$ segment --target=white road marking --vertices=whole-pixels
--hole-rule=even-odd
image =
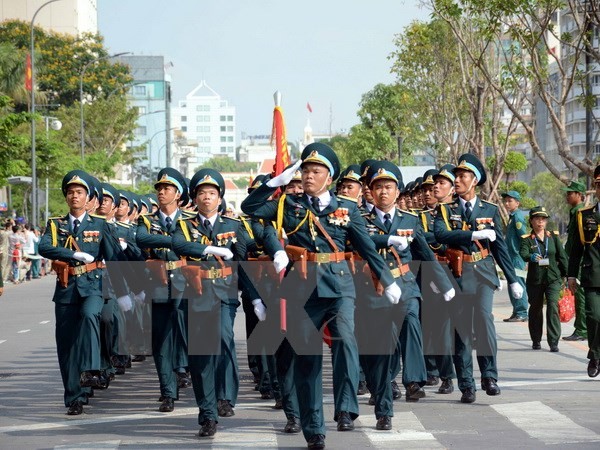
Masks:
[[[40,324],[46,324],[51,322],[48,320],[44,321],[41,321]]]
[[[0,344],[4,343],[5,342],[7,341],[5,340],[0,340]]]
[[[593,431],[577,424],[569,418],[541,402],[537,401],[525,402],[491,405],[492,408],[505,417],[511,422],[518,427],[534,438],[539,440],[547,445],[558,444],[593,442],[600,442],[600,436]]]
[[[211,442],[211,447],[222,448],[256,448],[257,446],[261,448],[278,448],[276,432],[271,424],[266,425],[254,425],[243,427],[217,429],[215,437]]]
[[[426,441],[426,448],[444,448],[429,431],[428,433],[415,414],[411,412],[401,412],[395,414],[392,420],[392,430],[388,431],[379,431],[375,429],[376,423],[376,418],[372,415],[361,416],[359,420],[362,426],[360,429],[369,439],[375,445],[388,443],[393,444],[395,448],[398,448],[399,442],[403,442],[402,447],[406,448],[405,442],[410,441]]]
[[[23,329],[25,330],[21,330],[16,333],[22,334],[25,333],[32,331],[29,329]]]
[[[558,384],[574,382],[579,382],[584,381],[590,379],[586,376],[580,375],[582,376],[568,377],[561,377],[548,380],[534,380],[534,379],[514,381],[508,381],[504,382],[500,380],[499,384],[501,388],[510,388],[527,386],[528,387],[535,387],[541,385]]]
[[[74,450],[97,449],[118,449],[122,441],[118,440],[112,440],[114,441],[109,441],[89,442],[73,444],[58,445],[54,447],[54,449],[67,450]]]

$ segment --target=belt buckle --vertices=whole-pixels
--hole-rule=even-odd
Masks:
[[[209,277],[210,279],[214,279],[219,278],[220,274],[220,270],[214,267],[213,267],[209,269]]]
[[[165,265],[166,269],[171,271],[176,269],[178,261],[167,261]]]
[[[399,278],[401,275],[401,270],[399,268],[395,268],[390,271],[393,277],[395,278]]]
[[[473,262],[477,262],[481,260],[482,260],[482,253],[480,252],[474,252],[476,253],[472,253],[471,257]]]
[[[81,266],[74,266],[73,269],[73,274],[76,275],[81,275],[87,272],[86,267],[83,265],[79,265]]]
[[[316,253],[316,257],[315,258],[317,263],[326,263],[330,261],[330,255],[327,253]]]

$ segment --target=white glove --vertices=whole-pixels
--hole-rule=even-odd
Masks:
[[[278,274],[287,267],[289,263],[289,259],[285,251],[281,250],[280,250],[275,253],[273,258],[273,262],[275,269]]]
[[[409,245],[407,237],[401,236],[390,236],[387,243],[389,247],[393,245],[398,251],[402,251],[406,249]]]
[[[515,282],[510,284],[510,288],[513,295],[516,299],[518,299],[522,298],[524,291],[522,286],[517,282]]]
[[[268,187],[273,188],[284,186],[290,183],[295,173],[298,169],[302,163],[302,160],[298,160],[295,164],[282,172],[282,173],[271,179],[266,183]]]
[[[487,239],[491,242],[495,241],[496,239],[496,234],[495,230],[491,229],[486,229],[482,230],[473,231],[471,239],[473,242],[474,240]]]
[[[119,307],[122,311],[126,312],[131,310],[133,306],[133,303],[131,298],[129,295],[125,295],[118,298],[117,297],[117,302]]]
[[[136,303],[140,305],[144,303],[145,297],[145,291],[141,291],[140,293],[134,295],[134,299]]]
[[[233,257],[233,253],[227,248],[223,247],[211,246],[207,246],[203,253],[203,254],[208,255],[206,254],[211,254],[215,256],[219,256],[226,260],[231,260]]]
[[[384,292],[388,300],[391,304],[398,304],[399,301],[401,296],[401,290],[399,286],[395,282],[385,288]]]
[[[91,255],[87,253],[83,252],[75,252],[72,257],[77,260],[83,262],[87,264],[91,263],[94,261],[94,257]]]
[[[264,321],[266,318],[266,308],[261,299],[256,299],[252,301],[252,305],[254,305],[254,312],[259,321]]]
[[[451,288],[449,291],[443,294],[444,300],[447,302],[451,300],[455,297],[456,293],[454,288]]]
[[[121,247],[123,251],[127,249],[128,245],[129,244],[125,241],[121,241],[119,242]]]
[[[430,286],[434,293],[438,294],[442,292],[437,288],[437,287],[433,281],[431,281],[430,284]]]

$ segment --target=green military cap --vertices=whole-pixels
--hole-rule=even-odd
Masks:
[[[119,204],[121,199],[126,200],[129,206],[128,214],[132,214],[134,207],[134,203],[132,197],[133,193],[130,192],[125,190],[119,190],[119,199],[120,197]]]
[[[360,177],[361,181],[363,181],[367,174],[369,168],[371,164],[375,163],[377,161],[374,159],[368,159],[364,161],[363,161],[360,166]]]
[[[224,198],[221,198],[221,201],[218,208],[218,213],[222,213],[226,211],[226,202]]]
[[[169,184],[175,186],[179,193],[183,194],[186,188],[185,180],[183,176],[179,171],[171,167],[167,167],[160,170],[157,176],[157,179],[154,185],[155,189],[161,184]]]
[[[483,165],[479,159],[475,155],[467,153],[460,156],[458,160],[458,165],[454,169],[454,174],[458,170],[466,170],[472,172],[478,180],[477,184],[478,186],[484,184],[487,179],[485,169]]]
[[[179,204],[183,207],[187,206],[191,200],[189,191],[190,179],[186,177],[184,177],[184,189],[179,200]]]
[[[443,177],[447,179],[453,184],[455,180],[455,176],[454,172],[453,172],[456,166],[453,164],[444,164],[439,170],[437,174],[433,175],[434,181],[435,183],[436,178],[441,177]]]
[[[190,182],[189,192],[192,197],[195,197],[195,194],[198,187],[204,184],[209,184],[215,186],[219,191],[220,197],[223,198],[225,193],[225,184],[224,180],[222,176],[218,171],[208,168],[203,169],[195,173]]]
[[[158,207],[160,207],[159,206],[156,194],[154,193],[150,193],[145,195],[149,198],[151,205]]]
[[[509,197],[521,202],[522,199],[520,193],[516,191],[512,190],[501,194],[501,197],[504,198]]]
[[[67,190],[70,185],[78,185],[83,186],[87,190],[89,199],[95,194],[95,186],[91,176],[86,172],[80,169],[76,169],[69,172],[63,177],[62,184],[62,191],[64,196],[66,196]]]
[[[405,187],[405,193],[409,194],[410,195],[414,189],[415,183],[416,182],[412,181],[408,183],[407,183]]]
[[[251,192],[265,183],[265,179],[267,175],[262,174],[258,174],[251,182],[250,185],[247,190],[248,194],[252,193]]]
[[[113,203],[117,206],[120,204],[120,200],[119,191],[111,185],[108,183],[101,183],[102,193],[103,193],[103,197],[108,197],[112,199]]]
[[[440,172],[436,169],[428,169],[423,175],[422,180],[422,185],[432,185],[435,183],[435,179],[433,178]]]
[[[303,150],[300,158],[303,166],[306,163],[314,163],[323,165],[327,167],[333,180],[338,178],[340,171],[340,167],[339,160],[332,148],[325,144],[318,142],[307,145]]]
[[[414,186],[413,191],[420,190],[422,187],[423,178],[421,177],[417,177],[414,181],[415,185]]]
[[[565,186],[561,187],[561,190],[567,192],[577,192],[583,194],[585,194],[586,190],[586,186],[582,183],[578,181],[571,181],[568,186]]]
[[[148,211],[152,211],[150,199],[145,195],[141,195],[139,196],[140,204],[144,206],[145,206]]]
[[[544,217],[548,218],[549,216],[546,210],[543,206],[535,206],[530,210],[529,217],[530,219],[537,216],[540,217]]]
[[[341,181],[346,180],[353,181],[361,184],[361,174],[360,167],[356,164],[352,165],[348,166],[345,170],[341,172],[339,180]]]
[[[404,186],[401,173],[399,168],[393,163],[389,161],[374,161],[370,166],[367,172],[366,178],[370,187],[376,180],[386,179],[390,180],[395,181],[399,189],[402,189]]]

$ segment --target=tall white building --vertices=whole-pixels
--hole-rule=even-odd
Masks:
[[[179,106],[172,109],[172,120],[173,126],[180,129],[188,142],[196,144],[196,163],[202,164],[212,157],[219,156],[224,156],[234,159],[236,158],[236,109],[232,106],[202,80],[200,84],[186,96],[185,100],[179,102]]]
[[[74,35],[76,36],[88,32],[94,34],[98,32],[97,8],[97,0],[62,0],[50,4],[41,9],[36,17],[35,25],[47,30]],[[6,20],[15,19],[30,22],[38,8],[42,6],[47,0],[0,0],[0,22]]]

